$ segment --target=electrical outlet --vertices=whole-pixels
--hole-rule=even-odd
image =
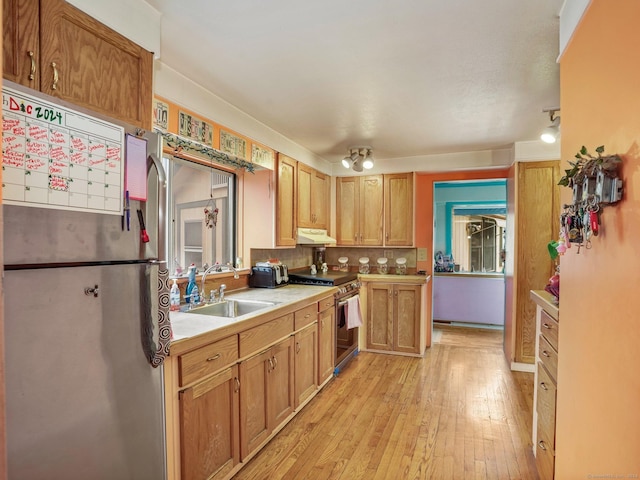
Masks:
[[[417,261],[427,261],[427,248],[418,248],[417,251]]]
[[[394,258],[394,254],[393,250],[384,250],[384,252],[383,253],[385,258],[390,259]]]

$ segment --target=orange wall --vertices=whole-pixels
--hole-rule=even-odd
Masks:
[[[640,274],[640,168],[640,28],[640,0],[592,0],[560,62],[561,80],[562,151],[563,165],[584,145],[593,152],[598,145],[605,145],[605,153],[619,153],[623,158],[624,199],[617,205],[604,208],[601,217],[601,234],[593,240],[591,250],[582,249],[578,256],[574,247],[561,260],[561,285],[556,445],[556,479],[594,478],[598,475],[611,475],[605,478],[637,478],[640,473]],[[563,187],[562,203],[569,203],[570,191]]]

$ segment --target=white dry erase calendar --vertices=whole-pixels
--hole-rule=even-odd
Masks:
[[[3,202],[10,204],[121,215],[123,207],[124,153],[125,132],[124,128],[19,91],[3,86],[2,93],[3,117],[3,135],[2,184]]]

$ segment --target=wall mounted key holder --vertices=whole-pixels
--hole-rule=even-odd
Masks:
[[[555,244],[558,254],[563,255],[573,242],[577,247],[577,254],[583,245],[587,248],[591,248],[591,237],[599,235],[600,227],[599,217],[604,207],[614,204],[622,200],[623,188],[623,183],[619,175],[618,168],[622,160],[618,154],[604,155],[604,146],[596,147],[596,155],[591,155],[584,145],[575,156],[576,161],[569,161],[570,168],[565,170],[565,174],[557,184],[573,189],[572,204],[565,204],[560,219],[560,239],[556,242],[551,242],[550,245]]]

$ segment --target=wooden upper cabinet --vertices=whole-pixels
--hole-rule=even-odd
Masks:
[[[360,244],[367,246],[378,246],[383,245],[383,228],[382,224],[383,214],[383,179],[382,175],[370,175],[361,178],[360,197],[359,205],[360,211]]]
[[[330,176],[314,170],[311,182],[311,206],[313,222],[315,227],[324,229],[328,229],[329,225]]]
[[[3,76],[7,79],[34,89],[39,90],[40,82],[40,70],[38,62],[40,57],[39,28],[39,6],[37,1],[29,0],[3,0]]]
[[[337,198],[336,203],[337,243],[344,246],[353,245],[383,246],[383,175],[369,175],[361,177],[338,177],[336,186]]]
[[[336,180],[336,224],[337,226],[336,237],[337,244],[345,246],[359,245],[359,190],[360,184],[359,177],[338,177]]]
[[[297,164],[296,160],[279,153],[278,156],[278,166],[276,192],[276,246],[295,246],[297,241],[296,230],[296,174]]]
[[[10,80],[71,103],[142,128],[151,129],[152,101],[153,55],[139,46],[63,0],[43,0],[39,3],[34,0],[3,0],[3,26],[5,30],[3,48],[4,77]]]
[[[385,246],[409,246],[413,245],[413,206],[414,202],[413,193],[413,173],[404,173],[400,174],[384,174],[384,200],[385,222]]]
[[[297,168],[297,227],[327,229],[328,227],[328,197],[329,185],[328,176],[298,161]]]

